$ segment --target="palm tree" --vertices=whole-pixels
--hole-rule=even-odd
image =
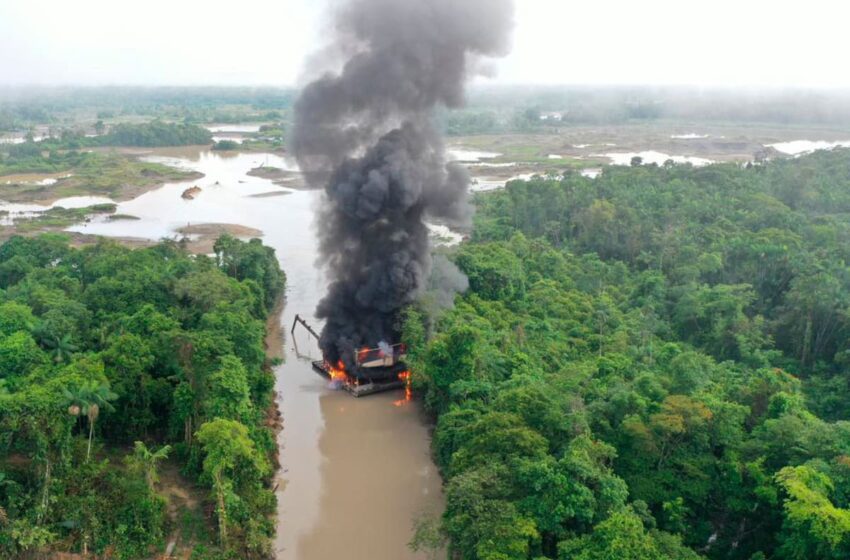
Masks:
[[[166,445],[155,451],[150,450],[142,441],[135,441],[133,456],[129,460],[133,466],[144,473],[147,484],[150,490],[154,492],[156,482],[158,482],[157,465],[162,460],[166,459],[172,446]]]
[[[40,323],[33,329],[32,333],[42,347],[46,349],[52,356],[55,363],[60,363],[67,362],[71,356],[78,348],[73,342],[73,337],[69,334],[59,335],[60,328],[48,319]]]
[[[43,344],[48,348],[53,357],[55,364],[66,362],[70,359],[72,353],[77,350],[77,346],[73,343],[70,334],[66,334],[62,336],[54,335],[47,337],[43,340]]]
[[[110,402],[119,396],[110,390],[108,382],[86,381],[74,391],[64,390],[68,408],[68,413],[74,416],[86,415],[89,425],[89,430],[86,461],[90,458],[94,426],[102,408],[108,411],[114,410]]]

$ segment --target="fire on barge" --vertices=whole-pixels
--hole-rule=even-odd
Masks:
[[[405,400],[410,399],[409,373],[404,362],[406,355],[406,346],[402,343],[392,344],[383,344],[375,348],[363,348],[356,353],[354,371],[347,371],[342,362],[333,364],[326,360],[312,360],[312,368],[318,373],[334,382],[339,383],[341,387],[355,397],[363,396],[396,389],[405,388]],[[294,335],[294,330],[298,323],[302,324],[310,333],[318,339],[317,333],[297,314],[294,319],[291,331]]]

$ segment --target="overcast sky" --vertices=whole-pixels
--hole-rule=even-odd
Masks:
[[[517,0],[513,53],[498,64],[498,83],[753,85],[850,88],[849,41],[846,29],[850,3],[837,0]],[[305,56],[320,43],[325,2],[314,0],[244,0],[215,2],[208,0],[0,0],[0,84],[158,84],[292,85],[298,82]]]

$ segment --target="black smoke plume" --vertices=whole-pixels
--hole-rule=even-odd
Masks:
[[[458,107],[463,103],[465,81],[474,74],[482,58],[506,54],[513,15],[511,0],[349,0],[336,10],[332,52],[347,54],[339,71],[327,73],[305,87],[296,103],[291,147],[308,182],[326,191],[319,217],[320,260],[329,272],[329,290],[317,308],[317,317],[325,320],[319,345],[328,361],[342,360],[351,372],[356,350],[398,340],[398,311],[417,298],[431,267],[426,218],[457,225],[467,223],[471,214],[468,202],[469,176],[463,167],[446,162],[443,143],[432,122],[437,107]]]

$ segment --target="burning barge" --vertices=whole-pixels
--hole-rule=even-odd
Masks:
[[[312,366],[314,370],[331,380],[340,383],[342,388],[357,397],[400,388],[406,388],[409,376],[406,366],[403,361],[405,357],[406,349],[402,343],[383,348],[365,348],[356,353],[356,371],[347,373],[342,363],[333,365],[324,360],[313,361]]]
[[[343,363],[332,364],[327,360],[316,360],[311,362],[314,370],[356,397],[368,395],[401,388],[405,388],[405,401],[411,398],[410,385],[410,374],[404,361],[406,357],[406,346],[402,343],[392,345],[382,344],[375,348],[363,348],[356,353],[354,371],[347,371]],[[318,339],[318,335],[300,316],[296,315],[292,328],[292,332],[299,322],[314,336]]]

